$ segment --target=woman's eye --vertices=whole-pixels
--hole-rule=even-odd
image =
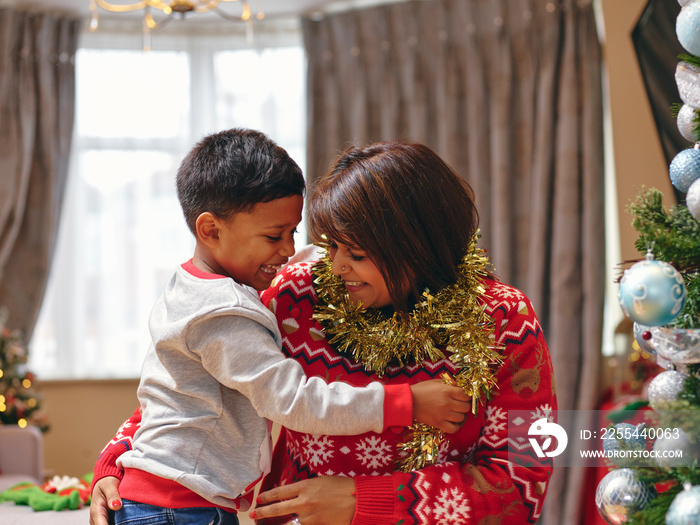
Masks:
[[[266,236],[269,240],[273,242],[277,242],[281,240],[281,237],[267,236]]]
[[[356,262],[362,261],[365,257],[364,255],[358,255],[350,254],[351,259]]]

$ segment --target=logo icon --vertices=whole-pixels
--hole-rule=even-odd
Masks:
[[[541,447],[537,439],[530,437],[529,440],[537,456],[541,458],[545,457],[555,457],[561,454],[565,449],[568,443],[568,437],[564,428],[557,424],[549,421],[545,418],[541,418],[531,424],[528,433],[529,436],[542,436],[546,437]],[[552,443],[552,436],[556,438],[557,445],[554,450],[548,451]]]

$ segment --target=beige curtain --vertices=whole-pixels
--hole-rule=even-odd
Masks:
[[[488,250],[499,276],[529,295],[543,324],[552,355],[560,409],[595,409],[598,403],[604,290],[604,210],[601,54],[593,8],[589,0],[426,0],[405,2],[305,19],[303,23],[309,78],[307,176],[313,181],[344,144],[403,138],[425,142],[439,153],[474,187],[481,218],[482,246]],[[555,469],[541,524],[575,524],[581,522],[585,469]]]
[[[32,13],[0,8],[0,306],[9,309],[8,327],[22,330],[29,339],[37,317],[46,283],[57,230],[59,214],[66,181],[73,122],[75,87],[74,62],[80,21],[76,18],[46,13]]]

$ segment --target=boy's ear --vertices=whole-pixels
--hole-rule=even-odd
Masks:
[[[219,238],[219,219],[210,212],[204,212],[198,216],[195,224],[197,236],[202,242],[209,246],[216,244]]]

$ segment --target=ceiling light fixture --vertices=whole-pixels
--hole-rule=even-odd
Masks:
[[[97,31],[99,27],[99,20],[98,7],[110,12],[123,13],[144,10],[144,15],[142,20],[144,44],[143,42],[143,50],[151,50],[151,31],[162,28],[178,15],[182,19],[192,13],[203,13],[212,12],[229,21],[242,22],[246,23],[246,33],[248,40],[252,40],[252,29],[253,18],[250,3],[246,0],[144,0],[128,3],[111,0],[90,0],[91,19],[89,26],[90,31]],[[220,4],[241,2],[241,15],[231,15],[220,8]],[[262,0],[258,0],[258,12],[255,17],[260,21],[265,17],[262,5]],[[157,20],[153,15],[154,11],[159,11]]]

